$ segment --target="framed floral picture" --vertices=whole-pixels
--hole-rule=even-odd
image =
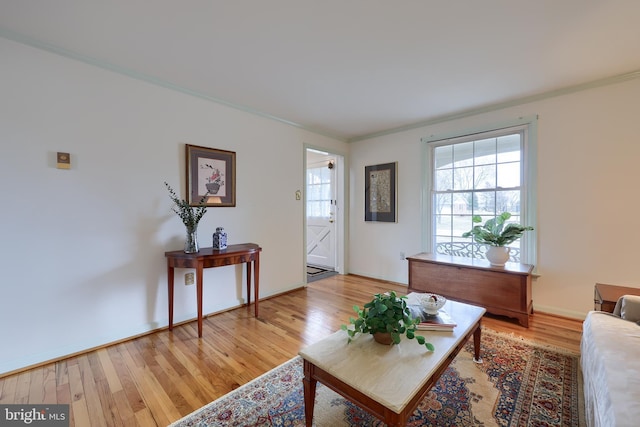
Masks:
[[[396,202],[397,162],[395,162],[365,167],[365,221],[390,222],[396,222]]]
[[[234,207],[236,203],[235,192],[236,152],[186,144],[186,159],[187,189],[188,201],[191,206],[199,206],[204,197],[206,207]]]

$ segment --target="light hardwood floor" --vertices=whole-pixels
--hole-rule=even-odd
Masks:
[[[352,305],[361,305],[370,300],[372,294],[393,290],[406,294],[406,286],[349,275],[332,277],[311,283],[308,287],[260,302],[260,318],[254,318],[252,309],[244,307],[208,317],[204,322],[202,339],[197,339],[197,325],[195,321],[174,327],[173,332],[164,330],[135,339],[8,376],[0,379],[0,403],[69,403],[71,410],[71,426],[165,426],[262,374],[295,356],[301,348],[334,332],[353,315]],[[578,352],[582,327],[581,321],[535,313],[527,330],[509,319],[485,316],[483,326],[494,330],[513,333],[543,343]]]

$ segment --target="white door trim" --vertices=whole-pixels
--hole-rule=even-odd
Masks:
[[[336,161],[337,174],[336,175],[336,189],[337,195],[335,209],[336,224],[337,224],[335,232],[336,238],[335,242],[336,260],[336,264],[335,271],[341,274],[347,274],[346,260],[345,256],[347,248],[346,236],[347,231],[348,209],[346,203],[348,192],[348,178],[346,168],[347,163],[346,157],[343,153],[332,151],[322,148],[305,144],[303,151],[303,232],[304,261],[303,271],[305,271],[304,278],[306,283],[306,269],[307,257],[306,253],[307,241],[307,222],[306,201],[307,197],[306,193],[307,181],[307,149],[314,149],[326,152],[334,156]]]

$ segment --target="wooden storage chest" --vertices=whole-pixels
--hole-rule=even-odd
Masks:
[[[484,307],[489,313],[515,318],[526,328],[529,324],[529,315],[533,313],[531,284],[533,265],[508,262],[505,267],[493,267],[485,260],[426,253],[422,253],[407,258],[409,266],[409,291],[418,292],[430,292],[442,295],[453,300],[473,304]]]

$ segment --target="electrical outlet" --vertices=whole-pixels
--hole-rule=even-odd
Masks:
[[[406,259],[405,252],[400,252],[400,258],[401,260],[405,260]]]
[[[193,285],[195,280],[193,271],[192,273],[186,273],[185,276],[185,285]]]

